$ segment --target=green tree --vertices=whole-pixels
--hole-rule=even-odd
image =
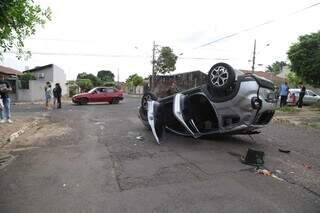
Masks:
[[[126,79],[126,83],[132,82],[133,78],[139,74],[136,73],[131,75]]]
[[[141,76],[137,75],[135,75],[132,79],[132,84],[135,86],[142,85],[143,81],[143,78]]]
[[[49,20],[51,20],[51,12],[50,8],[43,10],[39,5],[35,4],[33,0],[0,0],[0,58],[2,58],[3,53],[11,50],[12,48],[17,49],[18,52],[17,57],[19,58],[26,53],[30,56],[30,52],[24,52],[24,40],[28,37],[35,34],[37,25],[43,25]]]
[[[295,73],[290,71],[286,76],[287,81],[288,79],[289,84],[294,85],[292,86],[297,87],[301,81],[301,77],[300,79]]]
[[[155,61],[155,72],[158,73],[164,74],[169,73],[175,70],[176,69],[175,65],[178,57],[174,54],[172,49],[169,47],[162,47],[160,51],[159,50],[159,55]]]
[[[273,73],[275,75],[279,74],[282,70],[283,67],[287,65],[286,62],[282,61],[278,61],[274,62],[272,65],[268,65],[266,69],[267,69],[267,72]]]
[[[114,74],[111,71],[107,70],[102,70],[97,73],[97,77],[101,80],[107,82],[114,82],[114,76],[115,78]]]
[[[291,45],[287,53],[289,59],[291,63],[291,70],[299,77],[304,81],[309,84],[316,86],[320,86],[320,31],[318,32],[305,35],[299,37],[298,42]]]
[[[90,73],[82,72],[84,73],[79,73],[77,76],[77,80],[82,79],[90,79],[91,82],[93,86],[101,86],[102,82],[94,75]]]
[[[81,91],[81,92],[85,92],[88,91],[93,88],[93,85],[90,79],[77,79],[77,81],[76,82],[79,87],[80,87]]]

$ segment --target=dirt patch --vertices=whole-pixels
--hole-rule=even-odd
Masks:
[[[313,106],[307,106],[309,107],[304,107],[301,109],[299,109],[292,107],[289,108],[294,108],[294,110],[284,112],[282,111],[277,111],[276,114],[273,119],[275,122],[291,124],[298,126],[301,125],[308,126],[319,129],[320,119],[320,108]]]
[[[35,120],[34,118],[26,117],[19,117],[15,116],[13,119],[13,123],[11,124],[8,123],[0,124],[0,147],[6,143],[7,143],[8,139],[9,139],[10,135],[18,131],[22,128]]]
[[[72,130],[72,128],[62,125],[59,123],[51,123],[48,121],[40,121],[37,126],[35,126],[22,136],[20,137],[12,143],[9,144],[7,148],[12,149],[29,146],[44,146],[50,144],[48,143],[52,143],[52,139],[56,139],[54,141],[58,143],[59,143],[60,139],[66,135],[68,135]]]

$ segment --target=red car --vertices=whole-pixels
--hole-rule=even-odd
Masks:
[[[108,102],[111,104],[118,104],[120,100],[123,100],[123,92],[114,88],[108,87],[98,87],[91,89],[89,92],[85,93],[81,93],[74,96],[72,98],[73,103],[79,104],[82,105],[86,104],[90,102]]]

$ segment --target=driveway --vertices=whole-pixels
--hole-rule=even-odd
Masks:
[[[260,135],[248,136],[219,137],[196,140],[167,133],[160,146],[156,144],[150,132],[144,128],[137,117],[138,98],[127,98],[120,105],[92,104],[86,106],[64,105],[62,109],[51,112],[47,121],[6,146],[16,158],[6,167],[0,171],[0,213],[23,212],[148,212],[279,212],[310,212],[318,213],[320,208],[320,159],[319,130],[274,123],[265,128]],[[255,168],[242,164],[239,159],[241,155],[245,154],[248,148],[265,151],[265,167],[276,175],[279,179],[255,173]],[[279,148],[290,150],[289,154],[278,152]],[[23,106],[18,106],[15,111],[23,111]],[[143,140],[139,140],[136,136],[142,136]],[[35,110],[34,105],[30,110]]]

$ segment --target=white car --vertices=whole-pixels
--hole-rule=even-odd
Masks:
[[[303,100],[303,104],[306,105],[310,105],[320,103],[320,95],[319,95],[314,92],[310,90],[306,90],[305,96],[304,96]],[[288,96],[287,103],[293,105],[295,105],[297,102],[299,98],[300,89],[299,88],[295,88],[293,89],[289,89],[290,94]]]

